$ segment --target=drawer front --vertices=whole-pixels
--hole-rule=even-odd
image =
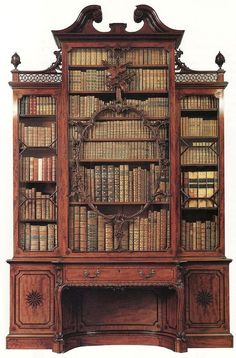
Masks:
[[[70,265],[64,267],[64,282],[67,283],[89,284],[94,282],[101,283],[119,284],[140,283],[171,283],[176,281],[176,267],[171,267],[152,265],[153,266],[145,265],[119,266],[91,265],[80,265],[82,266],[74,265]]]

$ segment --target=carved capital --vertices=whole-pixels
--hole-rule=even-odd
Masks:
[[[55,268],[55,288],[58,288],[62,286],[63,284],[63,268],[61,264],[57,264]]]

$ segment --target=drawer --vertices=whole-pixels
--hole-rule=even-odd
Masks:
[[[68,265],[64,267],[64,283],[87,283],[92,282],[113,284],[117,283],[122,284],[126,284],[133,283],[137,282],[138,284],[142,282],[149,283],[167,283],[176,282],[176,266],[145,265],[126,265],[122,266],[110,265]]]

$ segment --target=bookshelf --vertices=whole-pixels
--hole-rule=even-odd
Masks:
[[[7,348],[47,348],[59,353],[79,346],[99,344],[154,344],[180,352],[195,347],[232,347],[233,339],[229,329],[228,274],[230,260],[224,256],[224,168],[223,97],[225,86],[223,65],[224,57],[219,53],[216,58],[217,71],[193,71],[182,62],[179,47],[184,31],[171,29],[162,23],[153,9],[145,5],[138,5],[134,13],[135,22],[143,22],[143,27],[135,32],[127,32],[123,23],[110,24],[110,32],[100,32],[93,27],[93,23],[102,21],[101,7],[93,5],[83,9],[75,23],[65,29],[52,32],[59,50],[54,52],[56,59],[45,71],[22,71],[18,69],[20,58],[16,52],[12,57],[12,85],[15,111],[13,119],[14,139],[14,256],[9,262],[11,269],[11,311],[10,332],[7,338]]]

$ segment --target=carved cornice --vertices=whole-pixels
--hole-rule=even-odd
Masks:
[[[134,12],[134,21],[138,23],[142,21],[144,23],[141,29],[135,32],[130,32],[126,31],[126,24],[122,23],[114,23],[110,24],[110,31],[106,32],[101,32],[94,28],[93,23],[94,21],[98,23],[102,21],[102,16],[101,7],[97,5],[91,5],[93,6],[88,6],[83,9],[74,23],[65,29],[59,30],[53,30],[52,32],[59,49],[61,46],[61,42],[66,41],[75,40],[79,38],[82,39],[86,35],[86,39],[93,38],[98,35],[100,35],[106,38],[110,36],[116,37],[133,36],[137,35],[154,36],[157,38],[176,42],[176,47],[178,47],[181,41],[184,31],[182,30],[175,30],[170,28],[163,24],[154,10],[150,6],[144,5],[138,5]]]
[[[147,5],[138,5],[135,10],[134,13],[134,21],[138,23],[142,21],[144,22],[144,27],[148,27],[154,31],[158,33],[167,34],[171,37],[175,37],[177,42],[177,46],[179,46],[180,42],[181,42],[184,31],[182,30],[177,30],[170,28],[167,26],[162,22],[153,8]]]

